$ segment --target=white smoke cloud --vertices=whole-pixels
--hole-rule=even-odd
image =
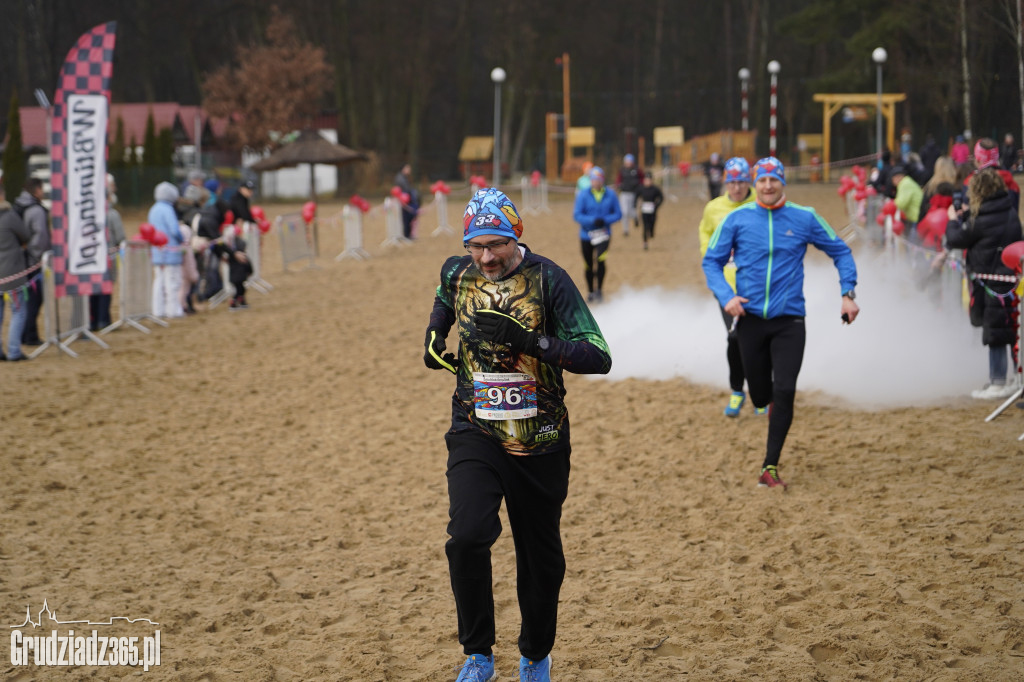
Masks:
[[[854,325],[841,324],[838,277],[832,262],[808,256],[805,279],[807,342],[798,387],[801,391],[816,390],[864,408],[934,404],[965,396],[988,381],[987,348],[981,344],[980,330],[973,329],[960,305],[959,278],[948,274],[920,283],[927,274],[925,265],[915,272],[887,265],[883,257],[862,254],[858,259],[858,303],[862,310]],[[727,390],[726,331],[716,302],[708,290],[624,289],[593,310],[611,349],[614,364],[608,380],[631,378],[662,379],[677,377]]]

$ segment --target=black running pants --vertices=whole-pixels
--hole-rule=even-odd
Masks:
[[[479,432],[471,431],[445,434],[449,452],[447,474],[450,508],[446,552],[457,612],[459,639],[466,654],[491,654],[495,638],[495,630],[490,549],[502,531],[498,513],[503,497],[511,527],[516,557],[518,598],[521,615],[521,627],[518,645],[522,655],[533,660],[544,659],[554,646],[559,594],[565,571],[565,562],[560,534],[561,509],[568,489],[570,451],[532,456],[512,456],[492,437]]]
[[[737,328],[739,347],[751,399],[755,406],[761,408],[771,403],[766,450],[763,466],[777,465],[793,418],[797,379],[802,363],[806,337],[804,317],[790,316],[764,319],[748,313],[740,318]]]

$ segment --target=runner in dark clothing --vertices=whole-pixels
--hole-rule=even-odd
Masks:
[[[607,373],[612,363],[606,342],[575,285],[563,269],[519,243],[523,224],[512,202],[496,188],[479,190],[468,204],[464,220],[464,243],[470,255],[450,258],[443,265],[425,340],[424,364],[433,369],[446,369],[456,374],[456,388],[452,400],[452,425],[445,437],[448,446],[449,536],[446,549],[458,617],[459,640],[467,656],[458,681],[495,679],[493,648],[496,639],[489,550],[502,531],[497,512],[504,498],[516,550],[517,588],[522,619],[519,643],[521,679],[550,681],[551,650],[555,642],[557,603],[566,565],[560,537],[561,507],[568,490],[570,439],[562,372]],[[446,352],[445,337],[454,325],[459,343],[457,354]]]

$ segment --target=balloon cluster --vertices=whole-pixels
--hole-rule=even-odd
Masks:
[[[876,195],[877,193],[873,186],[867,185],[866,180],[866,170],[861,166],[853,166],[851,170],[853,175],[845,175],[840,178],[840,186],[837,190],[837,194],[844,198],[850,191],[854,192],[854,199],[859,202],[864,201],[867,197]]]
[[[362,213],[367,213],[371,207],[369,202],[364,198],[357,194],[354,194],[349,200],[349,204],[358,209]]]
[[[902,235],[905,226],[902,220],[902,215],[892,199],[887,199],[884,203],[875,221],[880,225],[884,227],[887,216],[892,218],[892,230],[895,235]]]
[[[168,236],[163,232],[157,229],[151,223],[142,223],[139,228],[139,237],[143,240],[150,243],[152,246],[159,247],[165,246],[168,242]]]
[[[271,223],[266,217],[264,210],[258,204],[251,207],[250,212],[256,220],[257,227],[262,234],[266,234],[271,229]]]
[[[439,180],[431,185],[430,189],[431,193],[435,194],[439,192],[446,195],[450,194],[450,188],[444,181]]]
[[[479,188],[486,187],[487,185],[487,181],[485,177],[479,175],[469,176],[469,183]]]
[[[302,206],[301,215],[304,221],[308,224],[312,222],[316,216],[317,206],[316,202],[312,201],[308,201]]]
[[[402,190],[398,185],[391,187],[390,194],[391,196],[397,199],[404,205],[408,205],[411,199],[410,195]]]

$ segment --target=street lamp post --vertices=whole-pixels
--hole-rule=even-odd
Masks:
[[[745,131],[749,130],[748,101],[748,86],[750,75],[750,70],[745,67],[739,70],[738,75],[741,81],[741,110],[742,130]]]
[[[883,65],[887,59],[887,51],[881,47],[876,47],[872,53],[872,59],[876,64],[877,88],[876,125],[877,163],[881,164],[883,149],[883,143],[882,138],[883,134],[882,111],[882,75]]]
[[[767,69],[771,76],[770,85],[770,133],[769,144],[770,156],[775,156],[777,147],[777,80],[781,67],[778,61],[772,60],[767,64]]]
[[[491,71],[490,76],[495,85],[494,126],[493,149],[493,187],[499,187],[501,173],[500,162],[500,135],[501,113],[501,84],[506,80],[506,73],[504,69],[500,67],[496,67]]]

